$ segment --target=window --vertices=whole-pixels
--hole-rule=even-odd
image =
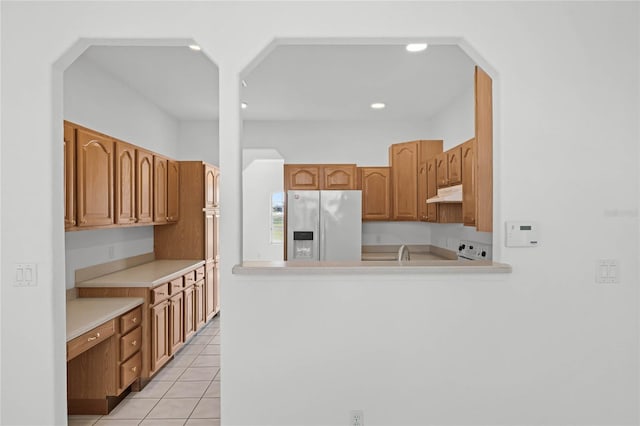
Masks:
[[[284,217],[284,192],[277,192],[271,194],[271,236],[270,238],[271,244],[283,244],[284,232],[284,227],[283,223]]]

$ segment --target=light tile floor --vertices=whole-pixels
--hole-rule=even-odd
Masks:
[[[68,415],[68,426],[103,426],[110,425],[127,426],[131,425],[176,426],[220,426],[220,316],[218,315],[193,337],[175,356],[140,392],[132,392],[108,415]]]

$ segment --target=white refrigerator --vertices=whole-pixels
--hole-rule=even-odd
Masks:
[[[338,191],[331,190],[327,191],[287,191],[287,261],[303,260],[310,261],[316,260],[327,261],[361,261],[361,244],[362,220],[361,222],[362,195],[360,190],[352,190]]]

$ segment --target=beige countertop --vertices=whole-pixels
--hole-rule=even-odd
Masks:
[[[76,287],[152,287],[164,283],[181,276],[190,270],[205,264],[204,260],[156,260],[147,263],[98,277],[82,282],[76,283]]]
[[[310,261],[247,261],[233,267],[233,274],[254,275],[260,275],[313,274],[317,275],[330,274],[437,274],[445,273],[449,274],[472,273],[509,273],[513,270],[510,265],[489,261],[443,260],[430,260],[390,261],[381,260],[377,261],[314,262]]]
[[[143,303],[143,298],[127,298],[115,297],[113,298],[78,298],[67,301],[66,308],[66,322],[67,342],[118,316],[127,312]]]

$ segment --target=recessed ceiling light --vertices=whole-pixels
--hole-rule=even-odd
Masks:
[[[244,109],[246,109],[248,106],[248,104],[244,102],[241,103],[241,108]]]
[[[202,50],[201,49],[200,45],[192,44],[188,46],[191,50],[198,51]]]
[[[426,43],[411,43],[406,45],[406,50],[410,52],[418,52],[426,50],[428,46]]]
[[[377,102],[378,103],[373,103],[369,106],[373,109],[382,109],[386,107],[385,103]]]

